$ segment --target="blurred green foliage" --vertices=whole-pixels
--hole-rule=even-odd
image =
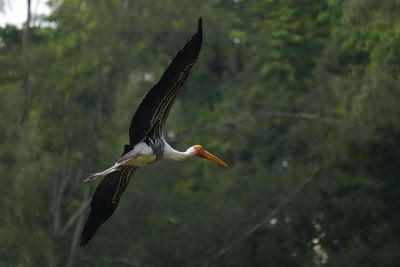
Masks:
[[[50,0],[54,10],[46,19],[49,23],[23,30],[10,25],[0,28],[0,136],[3,141],[0,147],[0,266],[172,266],[374,266],[391,267],[400,265],[399,161],[400,157],[400,37],[399,1],[358,0],[340,1],[284,0],[130,1]],[[96,184],[81,183],[86,174],[104,169],[117,159],[127,141],[130,118],[143,97],[160,76],[172,58],[195,31],[198,16],[204,17],[204,40],[202,53],[172,111],[165,130],[168,140],[180,151],[193,144],[201,144],[230,164],[227,170],[200,160],[181,162],[163,161],[138,169],[116,212],[85,249],[78,248],[78,238],[86,216],[91,194]]]

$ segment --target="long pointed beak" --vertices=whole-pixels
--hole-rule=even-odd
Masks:
[[[228,164],[227,164],[223,161],[217,157],[208,152],[209,151],[203,150],[199,150],[197,155],[198,157],[210,160],[216,162],[221,165],[225,167],[228,167]]]

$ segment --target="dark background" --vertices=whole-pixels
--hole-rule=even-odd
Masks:
[[[245,0],[169,1],[127,0],[66,0],[50,2],[54,12],[34,26],[30,17],[23,28],[4,26],[0,31],[0,266],[64,266],[213,267],[300,266],[400,266],[400,184],[399,180],[400,164],[400,2],[396,0]],[[203,51],[170,115],[166,129],[167,140],[177,149],[184,150],[192,144],[200,144],[231,165],[226,169],[205,160],[163,161],[139,169],[124,194],[116,212],[84,250],[78,247],[78,238],[87,215],[90,198],[96,183],[81,183],[86,174],[105,169],[118,159],[127,140],[130,119],[144,95],[158,79],[172,58],[195,31],[199,15],[203,17],[204,34]]]

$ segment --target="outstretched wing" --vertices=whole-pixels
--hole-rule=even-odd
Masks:
[[[199,19],[197,32],[192,37],[190,41],[186,43],[183,49],[179,51],[166,70],[158,82],[148,93],[133,116],[129,130],[130,144],[133,146],[147,137],[157,138],[162,136],[162,130],[172,105],[176,97],[182,88],[184,83],[187,78],[192,67],[197,59],[200,52],[202,41],[202,21],[200,17]]]
[[[111,173],[104,178],[97,187],[93,196],[91,203],[91,211],[87,219],[82,233],[80,239],[80,244],[83,248],[90,240],[93,236],[99,227],[113,214],[118,205],[121,196],[129,182],[131,175],[136,171],[137,167],[133,166],[134,167],[127,167],[115,172]]]

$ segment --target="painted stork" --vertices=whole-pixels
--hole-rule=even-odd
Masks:
[[[180,161],[190,158],[201,158],[214,161],[226,167],[228,165],[220,159],[208,152],[201,145],[194,145],[190,147],[184,152],[180,152],[172,148],[166,141],[163,134],[163,129],[170,110],[174,102],[199,55],[202,43],[202,20],[199,18],[197,31],[181,50],[177,54],[165,71],[158,82],[147,94],[139,106],[132,119],[129,130],[129,134],[130,144],[125,145],[123,154],[113,166],[101,172],[92,174],[84,181],[90,181],[102,178],[102,180],[97,187],[91,201],[91,210],[85,224],[80,239],[80,245],[85,246],[90,240],[98,229],[114,212],[118,205],[121,196],[129,182],[131,175],[136,171],[139,166],[143,166],[157,161],[161,159],[171,159]]]

